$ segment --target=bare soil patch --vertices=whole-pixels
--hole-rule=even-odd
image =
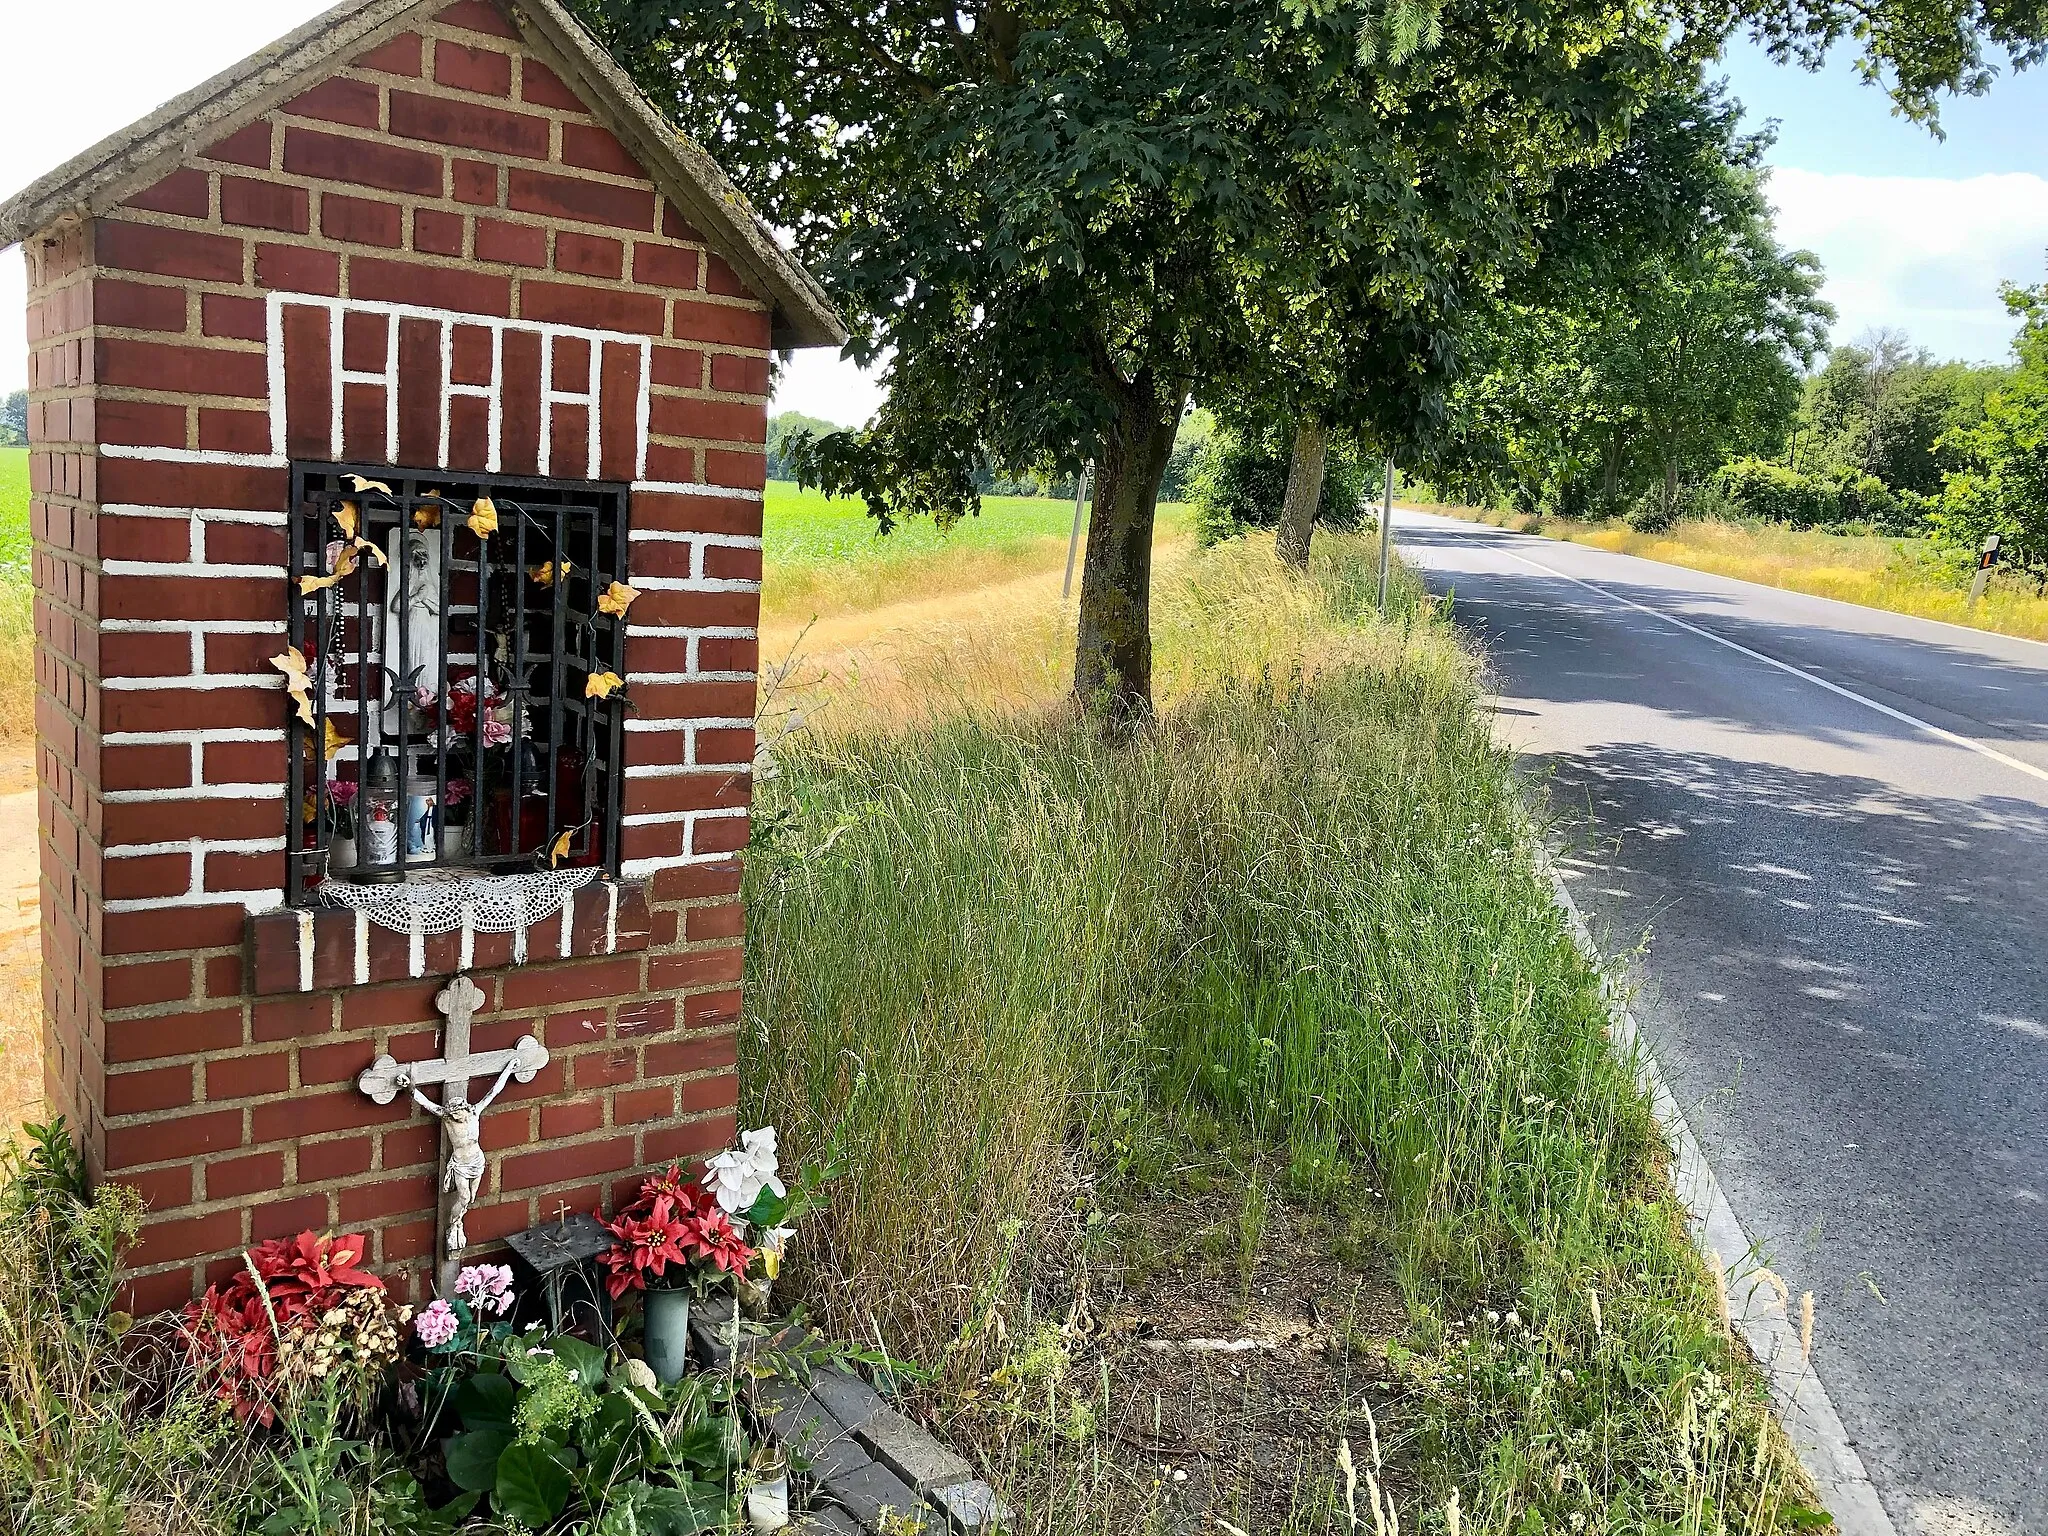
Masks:
[[[1403,1456],[1403,1384],[1393,1352],[1407,1332],[1407,1311],[1366,1228],[1342,1226],[1326,1212],[1270,1195],[1253,1227],[1234,1187],[1226,1194],[1165,1190],[1096,1224],[1076,1219],[1059,1247],[1042,1252],[1031,1292],[1038,1336],[1010,1323],[1010,1361],[946,1423],[949,1434],[975,1443],[1033,1529],[1254,1533],[1350,1529],[1337,1450],[1346,1441],[1358,1471],[1357,1503],[1364,1518],[1375,1442],[1387,1461],[1380,1480],[1404,1512],[1413,1486]]]

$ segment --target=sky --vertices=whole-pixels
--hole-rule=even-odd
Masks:
[[[1750,44],[1738,41],[1725,59],[1726,74],[1753,121],[1778,120],[1771,191],[1783,243],[1815,252],[1827,271],[1825,295],[1840,312],[1833,338],[1848,342],[1874,326],[1896,327],[1942,356],[1992,361],[2004,357],[2015,327],[1996,297],[2000,279],[2039,282],[2048,265],[2048,69],[1998,80],[1987,97],[1949,103],[1944,112],[1945,140],[1891,115],[1888,100],[1839,57],[1817,75],[1773,64]],[[0,26],[0,50],[19,61],[56,56],[83,37],[95,57],[91,91],[82,93],[67,70],[35,67],[14,70],[0,101],[0,196],[14,190],[324,9],[323,0],[202,0],[198,8],[145,0],[67,0],[61,5],[15,5]],[[829,352],[798,352],[778,378],[774,405],[844,423],[864,421],[882,398],[877,382]],[[0,256],[0,394],[23,386],[26,374],[21,319],[25,283],[19,249]]]

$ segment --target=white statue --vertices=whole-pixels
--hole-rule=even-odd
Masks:
[[[410,1090],[417,1104],[443,1122],[448,1138],[448,1150],[442,1189],[452,1194],[444,1252],[452,1258],[467,1246],[464,1218],[474,1202],[487,1169],[486,1156],[480,1144],[481,1117],[509,1081],[520,1061],[507,1061],[486,1096],[474,1105],[452,1094],[446,1104],[436,1104],[415,1087]]]
[[[399,729],[399,711],[412,703],[415,687],[437,696],[444,678],[440,636],[442,570],[439,530],[393,529],[388,539],[386,619],[382,664],[396,679],[391,703],[385,711],[384,728],[388,736],[395,738]],[[403,660],[408,676],[398,677],[402,652],[397,636],[403,624]]]

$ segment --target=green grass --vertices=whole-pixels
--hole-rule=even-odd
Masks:
[[[28,450],[24,447],[0,447],[0,568],[27,567],[30,552]]]
[[[940,1372],[936,1406],[979,1400],[1015,1370],[989,1321],[1029,1293],[1033,1257],[1070,1216],[1076,1179],[1106,1205],[1141,1203],[1220,1134],[1257,1149],[1298,1197],[1381,1234],[1373,1254],[1407,1299],[1405,1440],[1418,1454],[1419,1529],[1434,1530],[1454,1486],[1470,1532],[1774,1530],[1795,1478],[1756,1377],[1720,1334],[1714,1295],[1661,1173],[1665,1153],[1643,1094],[1608,1049],[1598,980],[1575,949],[1526,851],[1514,779],[1479,710],[1475,665],[1411,586],[1393,623],[1369,617],[1370,544],[1324,536],[1312,584],[1287,582],[1265,543],[1237,540],[1166,572],[1154,605],[1163,667],[1179,679],[1160,728],[1134,745],[1104,745],[1064,713],[947,702],[921,725],[794,736],[777,750],[783,774],[761,791],[752,859],[743,1081],[749,1118],[775,1120],[799,1149],[839,1135],[853,1166],[801,1269],[812,1305],[843,1331],[882,1333]]]
[[[30,562],[28,449],[0,447],[0,742],[25,743],[33,733],[34,687],[34,640]]]
[[[764,546],[765,563],[779,569],[851,561],[893,561],[964,549],[1009,550],[1028,546],[1047,538],[1067,539],[1072,529],[1072,499],[1028,497],[985,497],[982,512],[942,533],[930,518],[908,518],[882,536],[859,498],[833,498],[787,481],[771,481],[766,490]]]

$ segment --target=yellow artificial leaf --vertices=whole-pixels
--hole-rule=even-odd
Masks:
[[[467,519],[468,529],[479,539],[485,538],[498,531],[498,515],[494,502],[488,497],[478,497]]]
[[[376,491],[388,495],[393,494],[389,485],[380,481],[371,480],[352,473],[344,476],[358,494],[368,491]]]
[[[301,575],[298,579],[299,589],[302,595],[309,595],[318,591],[335,586],[356,569],[357,561],[354,545],[344,545],[336,556],[334,568],[329,574],[322,576]]]
[[[309,726],[315,724],[315,715],[310,694],[311,682],[306,658],[297,647],[289,647],[286,652],[270,659],[269,664],[285,675],[288,693],[297,703],[297,715]]]
[[[344,537],[352,541],[359,537],[360,529],[360,511],[355,502],[343,500],[333,514],[334,520],[340,529]]]
[[[573,828],[557,835],[550,846],[548,857],[548,864],[550,868],[558,867],[561,859],[568,854],[577,829]]]
[[[617,617],[624,616],[639,594],[636,589],[622,582],[613,581],[606,592],[599,596],[597,606],[600,612]]]
[[[325,729],[324,756],[326,761],[332,761],[341,750],[350,744],[348,739],[341,734],[331,717],[325,720]]]
[[[531,579],[543,587],[551,587],[558,577],[566,578],[574,568],[573,562],[564,560],[560,562],[547,562],[529,569],[528,573]]]
[[[441,524],[441,512],[438,505],[423,505],[415,508],[412,514],[412,520],[416,529],[425,530],[438,528]]]
[[[624,687],[623,680],[612,671],[591,674],[586,681],[585,697],[593,699],[608,699]]]

